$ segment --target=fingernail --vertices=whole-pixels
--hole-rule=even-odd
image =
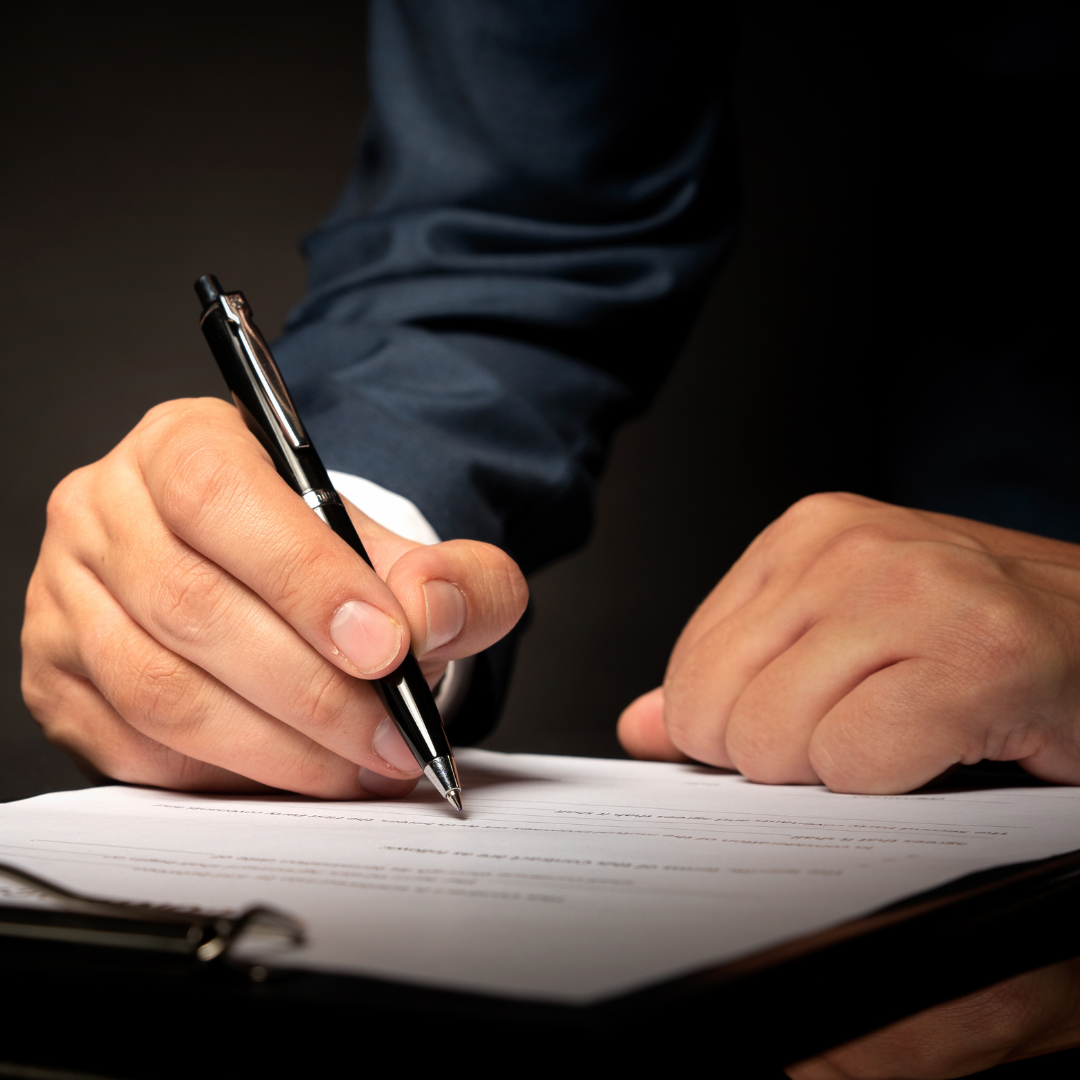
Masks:
[[[401,779],[388,777],[368,769],[360,768],[358,778],[358,786],[366,793],[380,797],[396,797],[406,794],[413,789],[417,782],[417,778]]]
[[[392,720],[386,716],[377,728],[372,741],[372,749],[386,763],[398,771],[410,776],[418,775],[422,770]]]
[[[333,616],[330,627],[330,637],[337,649],[363,673],[373,672],[385,667],[395,659],[399,650],[402,636],[402,627],[383,611],[363,601],[351,600],[342,605]]]
[[[427,622],[427,636],[424,647],[424,655],[451,641],[458,636],[464,627],[467,613],[466,601],[460,590],[450,582],[439,580],[432,580],[424,583],[422,587],[425,599]]]

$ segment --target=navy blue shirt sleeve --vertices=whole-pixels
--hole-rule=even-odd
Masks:
[[[500,544],[529,571],[581,544],[589,532],[593,491],[613,427],[648,404],[690,329],[706,287],[732,242],[738,199],[729,90],[735,32],[733,8],[673,2],[659,19],[655,4],[609,0],[372,0],[370,43],[371,110],[346,190],[330,216],[305,243],[310,265],[310,293],[291,315],[276,354],[328,467],[365,477],[414,501],[443,538],[468,537]]]

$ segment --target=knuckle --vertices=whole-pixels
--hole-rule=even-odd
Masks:
[[[778,520],[778,523],[790,528],[800,528],[807,525],[846,519],[855,508],[869,505],[871,501],[858,496],[843,492],[821,492],[804,496],[791,505]]]
[[[726,746],[728,755],[739,772],[756,783],[798,783],[803,777],[791,777],[785,759],[787,754],[779,754],[755,724],[736,709],[733,713],[726,732]]]
[[[80,521],[86,513],[93,466],[86,466],[69,474],[53,489],[46,506],[46,515],[47,529],[53,531],[65,531]]]
[[[665,701],[664,724],[664,729],[668,739],[677,750],[691,757],[697,758],[699,753],[697,743],[692,726],[686,723],[685,717],[681,715],[678,709],[669,709]]]
[[[830,536],[836,537],[852,525],[860,512],[865,513],[881,506],[873,500],[843,492],[824,492],[805,496],[794,503],[755,538],[742,559],[752,556],[769,561],[778,558],[784,560],[810,543],[820,550],[828,550],[827,543],[822,548],[822,542]]]
[[[815,734],[809,754],[811,769],[821,783],[833,792],[855,794],[868,794],[877,792],[876,779],[889,776],[890,757],[878,753],[871,747],[864,747],[857,760],[842,747],[838,747],[829,740]]]
[[[716,755],[726,736],[726,726],[721,717],[709,710],[703,711],[697,694],[688,691],[688,684],[693,685],[693,675],[688,678],[686,670],[680,670],[679,677],[666,679],[664,685],[664,726],[670,741],[678,750],[699,760],[708,760]],[[727,754],[721,754],[727,763]]]
[[[29,581],[24,602],[24,620],[22,632],[22,642],[24,649],[31,644],[35,633],[37,621],[42,618],[49,603],[50,595],[49,590],[43,579],[42,567],[40,560]]]
[[[183,641],[193,641],[206,634],[229,610],[232,593],[231,582],[219,568],[194,552],[186,552],[160,583],[157,609],[161,621],[176,638]]]
[[[57,703],[68,680],[73,677],[61,669],[57,663],[58,641],[55,633],[56,621],[48,616],[56,612],[46,593],[36,598],[33,594],[38,591],[31,588],[27,600],[26,615],[20,637],[22,659],[20,680],[23,699],[32,716],[42,725],[58,709]]]
[[[234,408],[218,398],[182,398],[165,401],[152,407],[143,415],[134,432],[140,440],[168,443],[195,424],[204,425],[208,422],[227,423],[236,419]]]
[[[691,726],[689,712],[683,691],[684,679],[670,672],[663,682],[664,707],[663,718],[665,728],[669,737],[676,746],[680,746],[685,741],[688,730]],[[678,675],[682,675],[681,670]]]
[[[181,422],[189,416],[194,403],[192,399],[174,399],[156,404],[145,413],[136,428],[141,432],[147,432],[157,427],[168,427],[178,420]]]
[[[356,715],[355,681],[337,668],[320,659],[315,672],[305,673],[302,679],[302,713],[306,726],[317,735],[336,733],[345,727]]]
[[[157,404],[147,411],[131,433],[131,437],[139,452],[155,454],[178,450],[182,453],[193,426],[201,429],[204,425],[198,423],[199,415],[197,404],[193,399],[176,399]]]
[[[137,456],[145,475],[152,478],[159,510],[169,523],[179,527],[197,523],[208,509],[239,499],[241,491],[240,438],[250,444],[250,437],[238,430],[236,409],[216,399],[182,399],[164,403],[149,411],[136,430]]]
[[[188,526],[198,524],[209,508],[226,506],[235,501],[238,491],[237,477],[234,463],[223,449],[208,442],[193,446],[186,438],[172,447],[164,469],[158,499],[159,508],[165,520],[182,531]]]
[[[20,633],[20,645],[23,657],[24,669],[30,659],[40,654],[47,639],[47,632],[44,627],[48,622],[48,613],[52,606],[50,594],[46,586],[41,582],[39,574],[35,571],[28,586],[24,604],[24,618]]]
[[[328,758],[328,752],[316,742],[308,740],[300,744],[284,770],[284,775],[289,777],[287,785],[291,790],[320,797],[331,797],[337,793]]]
[[[672,744],[684,752],[690,752],[693,748],[693,726],[689,723],[684,711],[678,707],[678,703],[667,703],[667,690],[665,686],[665,701],[664,724],[665,730]]]
[[[322,537],[312,538],[295,535],[288,547],[289,557],[280,561],[268,571],[267,598],[287,609],[309,603],[313,594],[318,592],[317,582],[332,583],[326,592],[332,595],[338,591],[334,586],[342,581],[341,566],[334,563],[338,556],[334,545],[326,544]]]
[[[59,707],[49,715],[37,719],[43,736],[50,745],[66,753],[77,755],[89,761],[101,756],[99,740],[95,738],[96,733],[94,724],[76,708],[71,707],[74,703],[61,698],[58,702]]]
[[[832,538],[823,550],[814,571],[828,581],[848,582],[867,601],[906,605],[917,604],[926,605],[925,611],[943,612],[960,586],[966,594],[970,590],[971,576],[970,553],[936,542],[910,542],[895,535],[889,527],[875,523],[861,523],[844,529]]]
[[[61,697],[57,670],[47,663],[35,662],[28,658],[24,658],[21,675],[21,694],[28,710],[36,721],[44,728],[58,708]]]
[[[864,566],[882,567],[884,554],[896,544],[895,539],[886,528],[876,524],[863,523],[845,528],[834,537],[825,548],[825,558],[850,570]]]
[[[979,671],[998,677],[1025,665],[1038,635],[1038,620],[1025,601],[1011,590],[991,587],[967,595],[949,627],[944,628],[946,640],[953,642],[953,655],[962,658]]]
[[[22,685],[23,697],[31,714],[40,727],[43,735],[50,744],[68,752],[79,752],[89,757],[92,752],[94,723],[92,717],[87,715],[86,704],[88,687],[85,680],[52,667],[44,667],[33,673],[24,672]]]
[[[186,661],[164,650],[155,650],[133,671],[133,677],[125,687],[126,693],[123,701],[119,703],[118,711],[138,728],[145,725],[171,727],[195,718],[200,714],[201,680],[195,670]]]

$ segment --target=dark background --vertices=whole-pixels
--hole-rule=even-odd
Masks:
[[[918,354],[948,337],[939,318],[1007,344],[1022,333],[1031,293],[1053,276],[1038,272],[1047,201],[1064,182],[1055,163],[1070,139],[1060,127],[1063,59],[1075,55],[1075,29],[1055,3],[872,4],[873,14],[835,3],[747,0],[736,96],[746,201],[742,239],[712,293],[679,363],[652,410],[620,433],[600,492],[596,532],[587,549],[533,577],[534,611],[503,723],[487,744],[493,748],[602,755],[619,753],[612,727],[622,706],[660,681],[668,651],[686,617],[759,529],[805,492],[836,487],[889,496],[891,415],[880,402],[921,378]],[[3,476],[0,569],[0,798],[14,798],[84,783],[74,768],[40,739],[18,693],[18,634],[23,593],[36,555],[48,492],[65,473],[104,454],[156,401],[222,391],[199,331],[192,280],[207,270],[246,292],[265,331],[274,334],[305,287],[297,240],[326,213],[343,182],[365,106],[363,5],[314,0],[301,6],[262,4],[256,16],[228,9],[210,24],[186,4],[40,4],[7,17],[3,35],[4,144],[0,350],[2,428],[9,461]],[[1012,266],[1007,304],[985,283]]]
[[[882,403],[926,382],[926,356],[976,340],[1007,350],[1026,334],[1034,308],[1060,306],[1066,281],[1048,250],[1074,227],[1059,216],[1075,178],[1063,165],[1074,137],[1076,25],[1065,4],[1012,2],[853,5],[746,0],[736,99],[746,200],[742,238],[653,410],[620,433],[599,495],[596,531],[587,549],[533,577],[534,613],[502,725],[486,745],[499,749],[618,755],[612,728],[622,706],[660,681],[668,652],[687,616],[755,534],[800,494],[830,488],[895,495],[896,413]],[[47,493],[67,472],[106,453],[156,401],[221,392],[220,378],[199,335],[192,281],[207,270],[248,293],[263,329],[274,334],[305,287],[297,240],[326,213],[343,182],[365,106],[363,4],[310,0],[304,4],[215,9],[211,19],[191,4],[35,4],[6,15],[0,45],[4,108],[0,274],[0,425],[7,457],[0,498],[0,800],[85,784],[75,767],[43,742],[20,700],[18,638],[23,597],[43,528]]]

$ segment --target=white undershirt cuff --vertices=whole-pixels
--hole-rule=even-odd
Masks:
[[[415,542],[427,545],[440,543],[440,538],[421,511],[407,498],[390,491],[371,481],[351,474],[328,470],[329,479],[338,493],[379,524],[393,532]]]

